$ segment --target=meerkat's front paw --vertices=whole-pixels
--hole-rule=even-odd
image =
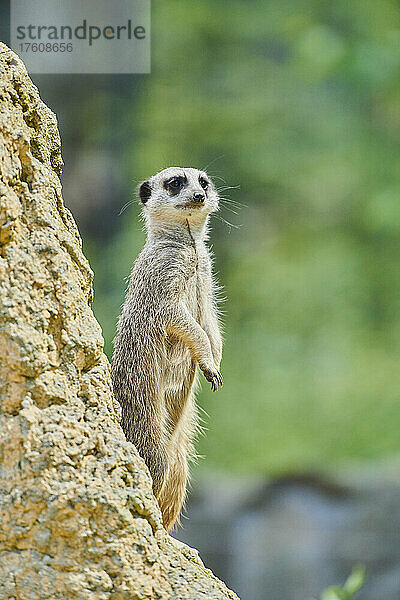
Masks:
[[[201,368],[202,371],[206,379],[211,383],[211,387],[212,391],[216,392],[218,388],[223,386],[223,381],[221,373],[219,371],[215,371],[207,368]]]

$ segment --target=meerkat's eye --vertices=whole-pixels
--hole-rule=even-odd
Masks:
[[[184,186],[187,180],[186,177],[182,176],[175,176],[165,181],[164,186],[172,195],[177,195],[181,190]]]
[[[199,182],[201,186],[204,190],[207,190],[209,183],[203,176],[199,177]]]

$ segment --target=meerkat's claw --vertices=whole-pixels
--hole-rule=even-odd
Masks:
[[[212,391],[216,392],[218,388],[223,386],[223,380],[221,375],[219,371],[215,372],[214,372],[209,369],[205,369],[204,368],[203,373],[206,379],[211,383],[211,387]]]
[[[222,377],[219,371],[218,370],[216,374],[213,378],[212,385],[212,389],[214,392],[218,390],[218,388],[223,386],[223,382]]]
[[[207,381],[212,382],[214,377],[213,373],[210,369],[204,368],[201,369]]]

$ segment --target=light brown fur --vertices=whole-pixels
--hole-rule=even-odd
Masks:
[[[216,305],[216,286],[213,279],[210,254],[205,242],[207,238],[207,225],[210,213],[218,210],[218,195],[206,172],[188,168],[171,167],[156,174],[139,187],[147,233],[145,246],[134,264],[125,301],[118,324],[112,363],[112,375],[114,392],[122,407],[122,426],[128,440],[133,442],[149,468],[153,481],[153,489],[160,505],[166,530],[170,530],[178,519],[185,498],[188,474],[188,462],[193,455],[193,443],[198,421],[194,392],[197,364],[215,390],[223,383],[219,372],[222,349],[222,343]],[[186,178],[181,190],[176,193],[173,184]],[[205,200],[199,200],[201,193]]]

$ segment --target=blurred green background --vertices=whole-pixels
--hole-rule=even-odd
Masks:
[[[398,364],[400,345],[400,213],[399,182],[400,100],[400,55],[399,4],[393,1],[231,2],[210,0],[201,2],[154,2],[152,18],[152,74],[117,103],[112,92],[104,100],[110,112],[88,135],[107,145],[118,117],[123,179],[128,197],[137,181],[168,165],[208,167],[210,175],[222,177],[227,184],[238,187],[223,194],[243,207],[222,201],[221,216],[238,228],[213,219],[212,240],[216,256],[216,267],[227,298],[223,306],[226,337],[223,365],[224,390],[213,396],[205,383],[199,401],[205,412],[206,435],[200,438],[201,467],[268,474],[340,465],[344,462],[385,457],[399,452],[400,410],[400,370]],[[102,240],[91,239],[87,249],[96,274],[95,312],[103,327],[108,355],[130,265],[143,243],[136,209],[128,208],[118,220],[116,231],[104,246]]]
[[[400,131],[400,7],[395,0],[287,1],[274,2],[205,0],[185,2],[159,0],[152,4],[152,75],[73,77],[74,83],[52,76],[33,77],[44,98],[59,116],[65,153],[64,198],[78,220],[87,254],[95,271],[95,313],[103,328],[107,353],[111,359],[112,340],[131,265],[144,241],[136,203],[119,212],[132,198],[136,183],[168,165],[205,167],[218,185],[234,186],[223,194],[220,217],[211,220],[216,269],[227,299],[223,306],[226,339],[222,369],[225,382],[223,390],[214,396],[204,381],[199,403],[209,416],[204,416],[205,435],[199,439],[200,469],[272,475],[316,468],[322,471],[371,459],[394,458],[399,452],[400,410],[400,245],[399,151]]]

